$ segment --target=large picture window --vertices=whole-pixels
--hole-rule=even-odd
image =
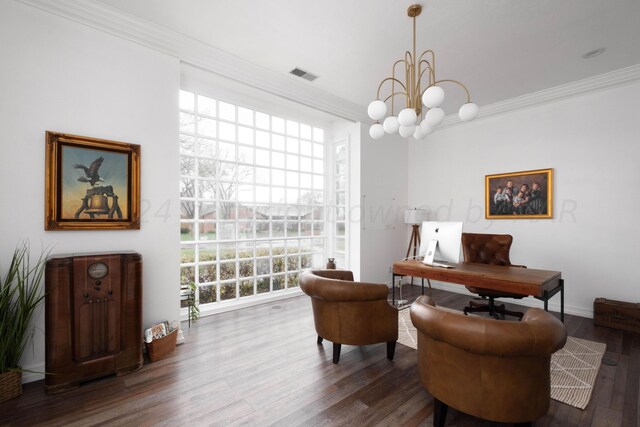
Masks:
[[[293,120],[214,99],[192,92],[180,91],[180,115],[181,285],[196,284],[196,298],[199,304],[213,304],[287,290],[298,286],[298,277],[302,269],[322,266],[325,251],[325,145],[323,129]]]

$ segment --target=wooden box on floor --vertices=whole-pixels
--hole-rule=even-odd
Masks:
[[[610,300],[603,298],[596,298],[594,302],[594,324],[597,326],[602,326],[638,333],[640,334],[640,304],[636,303],[625,302]]]
[[[161,338],[152,340],[150,343],[145,343],[146,345],[148,355],[151,362],[157,361],[161,359],[175,350],[178,330],[177,328],[168,334]]]

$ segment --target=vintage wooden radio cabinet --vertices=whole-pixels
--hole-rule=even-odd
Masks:
[[[51,394],[78,387],[81,382],[113,373],[120,375],[136,371],[143,366],[142,344],[142,255],[132,252],[119,253],[54,256],[47,260],[45,274],[45,327],[46,331],[45,390]]]

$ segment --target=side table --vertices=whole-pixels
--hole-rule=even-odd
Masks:
[[[181,286],[180,291],[180,301],[187,301],[188,315],[188,323],[189,329],[191,324],[191,312],[192,308],[195,304],[195,291],[188,286]]]

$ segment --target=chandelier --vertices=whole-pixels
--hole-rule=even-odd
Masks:
[[[379,84],[376,99],[368,105],[368,116],[377,122],[370,127],[369,134],[374,139],[381,139],[385,133],[390,134],[398,133],[403,137],[407,138],[412,136],[418,140],[433,132],[444,119],[446,113],[439,107],[444,99],[445,93],[439,84],[444,83],[452,83],[462,87],[466,93],[467,102],[459,108],[459,118],[463,121],[471,121],[478,115],[478,106],[471,101],[469,92],[465,85],[458,81],[449,79],[436,80],[435,53],[431,50],[424,51],[418,58],[416,54],[416,18],[422,12],[422,5],[414,4],[409,7],[407,11],[408,16],[413,18],[413,50],[405,52],[405,57],[394,63],[391,76],[386,78]],[[404,102],[404,108],[395,116],[395,104],[396,96]],[[390,91],[386,98],[381,99],[381,91],[385,85]],[[387,114],[387,101],[390,101],[390,115],[385,118]]]

